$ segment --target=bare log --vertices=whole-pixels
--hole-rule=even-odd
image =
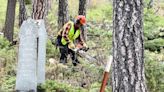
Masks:
[[[76,53],[79,55],[79,56],[84,58],[88,60],[89,61],[94,62],[98,60],[94,58],[86,53],[85,51],[81,50]]]

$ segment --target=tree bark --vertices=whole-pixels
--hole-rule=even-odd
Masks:
[[[125,1],[118,0],[114,0],[113,3],[113,29],[113,63],[112,82],[112,91],[115,92],[147,92],[147,88],[145,83],[144,66],[144,55],[143,36],[143,18],[142,20],[143,14],[143,1],[141,0],[123,0]]]
[[[44,19],[47,14],[47,0],[33,0],[33,9],[32,18],[37,20],[38,19]]]
[[[78,11],[79,15],[83,15],[86,16],[86,10],[87,4],[87,0],[79,0],[79,13]]]
[[[69,18],[68,11],[68,0],[59,0],[58,13],[58,29],[60,30],[65,23],[68,22]]]
[[[86,16],[86,12],[87,4],[87,0],[79,0],[79,12],[78,10],[79,15],[83,15]],[[88,40],[87,39],[87,30],[85,25],[81,30],[83,30],[82,33],[84,41]]]
[[[50,10],[51,10],[52,6],[52,0],[47,0],[47,15]]]
[[[47,16],[51,8],[52,0],[44,0],[45,6],[46,7],[45,12],[45,16]]]
[[[16,0],[8,0],[7,8],[6,17],[5,25],[4,30],[4,36],[11,42],[13,42],[13,38],[14,28],[15,14]]]
[[[26,21],[27,16],[25,4],[25,0],[19,0],[19,26],[21,26],[21,24],[22,24],[25,19]]]

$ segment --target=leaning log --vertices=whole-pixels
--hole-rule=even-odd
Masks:
[[[84,58],[91,62],[96,62],[98,60],[94,58],[86,53],[85,51],[81,50],[76,53],[79,55],[79,56]]]

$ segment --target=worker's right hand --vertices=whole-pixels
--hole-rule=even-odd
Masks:
[[[75,44],[74,46],[73,42],[71,42],[68,44],[68,48],[71,49],[75,49]]]

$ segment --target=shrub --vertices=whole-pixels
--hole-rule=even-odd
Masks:
[[[164,74],[164,62],[162,62],[162,55],[149,52],[150,51],[145,51],[145,73],[147,81],[147,86],[150,92],[162,92],[163,89],[164,91],[164,76],[163,78]]]
[[[160,16],[154,14],[155,11],[152,9],[146,9],[145,7],[144,12],[144,35],[148,40],[152,40],[159,37],[160,36],[160,32],[159,27],[163,27],[164,26],[163,22],[164,24],[164,18]]]
[[[3,92],[14,92],[12,91],[16,88],[13,87],[15,87],[16,77],[11,76],[7,76],[1,80],[3,80],[2,84],[1,82],[0,85],[1,83],[0,87],[0,91]]]
[[[27,5],[32,3],[31,0],[25,0],[25,4]]]
[[[8,49],[8,48],[10,44],[10,42],[2,36],[0,36],[0,49]]]
[[[15,71],[16,67],[15,68],[16,64],[16,60],[17,58],[16,55],[17,57],[16,51],[16,47],[12,46],[9,45],[11,44],[7,41],[9,40],[7,40],[1,36],[0,37],[0,60],[3,66],[1,67],[4,67],[5,71],[6,74],[11,75],[15,75]]]
[[[149,49],[151,51],[156,51],[160,52],[161,49],[164,48],[164,40],[161,38],[157,38],[159,39],[150,40],[145,42],[145,49]]]
[[[77,87],[74,87],[69,84],[61,83],[58,82],[53,80],[47,80],[45,84],[40,86],[41,89],[45,89],[46,91],[44,92],[87,92],[87,90]]]
[[[57,47],[56,49],[56,46],[52,44],[53,43],[49,40],[47,40],[47,44],[46,51],[47,55],[46,53],[48,59],[49,58],[54,58],[57,57],[55,58],[59,57],[59,51]]]

